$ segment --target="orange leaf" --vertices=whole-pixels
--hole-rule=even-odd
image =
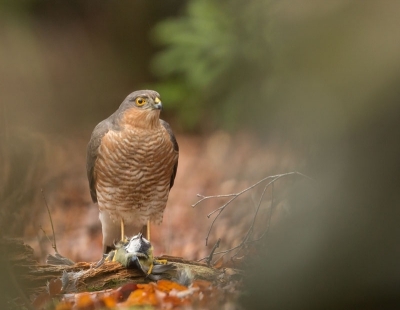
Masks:
[[[81,309],[90,309],[94,307],[94,303],[89,293],[84,293],[76,295],[76,308],[80,310]]]
[[[145,291],[151,291],[155,289],[153,288],[152,283],[148,284],[137,284],[137,289],[141,289]]]
[[[154,288],[149,288],[152,286],[148,285],[143,289],[138,289],[132,292],[125,303],[122,304],[122,306],[146,305],[150,305],[154,306],[157,305],[157,300],[155,294]]]
[[[111,296],[107,296],[105,297],[104,297],[100,300],[105,304],[103,305],[107,308],[112,308],[116,307],[116,300]]]
[[[188,289],[187,287],[179,284],[178,283],[167,280],[159,280],[157,283],[157,289],[161,291],[168,292],[169,292],[173,289],[175,289],[179,291],[183,291]]]
[[[72,309],[72,305],[74,305],[70,302],[61,302],[59,303],[58,303],[55,309],[56,310],[70,310]]]

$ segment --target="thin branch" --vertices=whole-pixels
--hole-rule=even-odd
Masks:
[[[229,204],[234,201],[238,197],[252,189],[258,185],[268,180],[272,179],[272,181],[268,183],[270,184],[283,177],[284,177],[297,174],[308,178],[310,178],[298,172],[288,172],[290,173],[281,174],[264,178],[247,188],[237,193],[235,193],[224,195],[220,195],[206,196],[198,194],[197,196],[202,198],[198,201],[198,202],[191,206],[194,207],[201,202],[208,199],[215,198],[232,197],[230,200],[220,207],[216,209],[207,215],[207,217],[209,217],[213,214],[217,212],[218,212],[216,216],[213,220],[211,224],[208,232],[206,238],[206,245],[208,244],[208,240],[212,229],[216,220]]]
[[[219,215],[222,211],[222,209],[217,216],[213,219],[212,223],[209,228],[209,230],[206,237],[205,242],[206,247],[208,244],[208,240],[213,226]]]
[[[271,185],[273,186],[274,182],[280,177],[277,177],[270,182],[265,185],[262,193],[260,197],[259,201],[257,205],[256,211],[254,215],[250,226],[245,236],[240,243],[240,244],[230,249],[223,251],[219,252],[223,254],[219,259],[221,258],[230,252],[235,251],[233,250],[239,249],[232,255],[231,259],[237,256],[243,249],[248,242],[250,242],[249,239],[251,235],[254,231],[254,227],[255,223],[263,198],[268,187]]]
[[[281,178],[293,175],[298,175],[306,178],[311,180],[313,179],[301,173],[296,171],[267,177],[262,179],[249,187],[237,193],[222,195],[205,196],[200,194],[196,195],[201,198],[201,199],[192,206],[193,207],[197,206],[200,203],[205,200],[213,198],[221,198],[232,197],[229,201],[224,204],[207,215],[208,218],[215,213],[217,213],[210,226],[206,238],[206,246],[213,227],[217,219],[227,206],[237,198],[243,194],[254,188],[265,181],[270,180],[264,187],[257,204],[256,210],[251,223],[244,237],[241,242],[237,245],[229,249],[217,252],[212,252],[213,255],[222,255],[216,260],[220,259],[229,253],[233,251],[238,250],[233,254],[232,258],[238,255],[245,247],[249,243],[253,242],[258,241],[264,237],[269,230],[272,215],[272,211],[274,202],[274,183]],[[254,232],[254,228],[256,219],[267,189],[271,186],[271,203],[268,218],[267,226],[265,230],[258,239],[249,240]],[[208,263],[210,256],[205,257],[199,260],[200,261],[206,259]]]
[[[207,266],[211,266],[210,265],[211,262],[215,251],[219,246],[221,239],[220,237],[212,249],[209,255],[206,260]]]
[[[52,248],[53,246],[52,242],[45,231],[41,225],[39,225],[40,230],[41,229],[45,236],[48,240],[51,245],[52,243]]]
[[[205,196],[201,194],[197,194],[197,197],[200,197],[201,199],[191,206],[193,207],[197,206],[199,204],[203,201],[209,199],[219,198],[223,198],[235,196],[239,196],[255,187],[261,183],[269,179],[273,179],[296,174],[309,179],[314,180],[312,178],[308,177],[308,176],[296,171],[287,173],[271,176],[264,178],[247,188],[241,191],[241,192],[229,194]]]
[[[266,235],[269,230],[272,216],[272,212],[274,200],[274,194],[273,196],[274,188],[274,184],[272,184],[271,191],[271,203],[269,211],[268,218],[267,226],[263,233],[259,236],[259,238],[249,241],[250,242],[255,242],[260,240]]]
[[[214,198],[224,198],[229,197],[237,195],[235,194],[218,195],[212,196],[204,196],[200,194],[197,194],[197,198],[198,197],[202,198],[194,204],[192,206],[193,208],[203,201],[207,199]]]
[[[255,214],[253,217],[251,224],[247,233],[244,239],[243,238],[243,243],[251,242],[249,239],[250,235],[254,232],[254,227],[257,215],[259,211],[263,198],[268,187],[271,185],[271,203],[270,210],[268,218],[267,229],[269,228],[270,221],[272,213],[272,209],[274,197],[274,182],[279,178],[276,178],[265,186],[263,191],[260,197]],[[234,255],[235,257],[239,252],[239,251]]]
[[[46,206],[50,220],[52,229],[53,237],[53,239],[54,243],[52,243],[52,247],[57,254],[58,252],[56,245],[55,231],[54,228],[52,218],[47,201],[45,197],[43,189],[41,189],[42,196]],[[42,230],[44,231],[43,228]]]

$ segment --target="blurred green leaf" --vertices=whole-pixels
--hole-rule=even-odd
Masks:
[[[207,126],[233,129],[239,126],[238,120],[245,108],[255,102],[252,98],[260,89],[259,84],[265,76],[265,70],[268,66],[268,24],[265,19],[266,11],[265,2],[250,2],[245,5],[239,1],[233,0],[218,2],[207,0],[192,0],[188,2],[186,14],[174,19],[169,19],[161,22],[154,28],[154,39],[166,48],[155,56],[152,63],[152,69],[154,74],[161,78],[161,81],[155,88],[162,92],[163,98],[168,97],[178,113],[179,120],[186,129],[194,129]]]

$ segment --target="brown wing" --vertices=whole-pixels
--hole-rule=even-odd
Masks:
[[[95,171],[95,166],[98,154],[99,148],[101,144],[102,139],[109,130],[117,131],[121,130],[119,123],[122,115],[125,108],[124,103],[129,102],[127,97],[121,105],[117,111],[116,111],[109,117],[98,124],[93,131],[89,142],[87,148],[87,164],[86,162],[87,175],[89,183],[91,197],[93,202],[97,202],[96,184]]]
[[[161,125],[165,128],[168,133],[170,137],[171,142],[173,143],[174,149],[177,152],[179,152],[179,147],[176,139],[169,124],[166,122],[160,119],[160,121]],[[174,181],[176,176],[178,164],[178,158],[173,168],[173,172],[171,176],[170,183],[170,190],[174,184]]]
[[[97,202],[96,186],[95,171],[95,166],[98,154],[99,147],[100,147],[103,136],[109,131],[112,125],[112,124],[108,118],[99,123],[95,128],[92,134],[89,142],[87,148],[87,164],[86,162],[87,175],[89,183],[91,197],[93,202]]]

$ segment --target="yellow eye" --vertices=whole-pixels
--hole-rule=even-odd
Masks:
[[[138,106],[142,106],[146,103],[146,99],[142,98],[143,97],[138,97],[135,102],[136,102],[137,107]]]

